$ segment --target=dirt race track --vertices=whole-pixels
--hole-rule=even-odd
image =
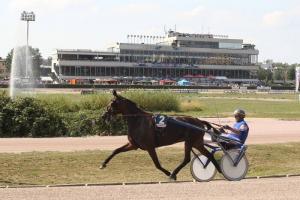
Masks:
[[[247,179],[238,182],[220,181],[212,181],[208,183],[179,183],[157,184],[133,185],[98,186],[80,187],[52,187],[30,188],[0,188],[0,199],[10,200],[14,199],[31,200],[38,199],[36,200],[56,199],[67,200],[112,199],[185,199],[194,200],[198,199],[213,200],[223,200],[227,199],[234,200],[246,199],[265,200],[300,200],[300,177],[290,177],[288,178]],[[126,136],[120,136],[116,137],[96,137],[74,138],[12,138],[8,139],[4,138],[0,139],[0,153],[14,153],[36,151],[68,151],[91,150],[110,150],[120,146],[126,142]],[[284,121],[273,119],[265,119],[251,118],[247,120],[250,127],[250,131],[248,144],[280,143],[291,142],[300,142],[300,121]],[[232,119],[225,118],[220,120],[211,118],[206,120],[213,122],[225,124],[233,124]],[[182,146],[182,144],[176,144],[176,146]]]
[[[300,177],[290,177],[288,178],[247,179],[238,182],[220,181],[213,181],[206,183],[177,183],[159,184],[112,186],[71,187],[37,188],[4,188],[0,190],[1,199],[12,200],[46,200],[50,199],[69,200],[92,200],[99,199],[103,200],[110,199],[117,199],[158,200],[182,200],[186,199],[191,200],[247,200],[300,200]]]
[[[111,150],[123,145],[127,140],[127,136],[102,137],[96,136],[94,137],[70,138],[0,138],[0,153],[15,153],[37,151],[69,151],[92,150]],[[283,143],[290,142],[300,142],[300,121],[287,121],[274,119],[256,118],[247,119],[250,129],[249,136],[247,142],[249,144]],[[208,118],[204,120],[212,122],[224,124],[233,124],[232,118],[223,118],[219,120],[215,118]],[[183,146],[180,143],[172,146]]]

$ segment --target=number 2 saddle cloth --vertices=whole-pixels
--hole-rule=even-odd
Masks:
[[[153,115],[153,119],[155,124],[156,129],[161,130],[167,127],[168,117],[167,115],[158,114],[154,114],[156,115]]]

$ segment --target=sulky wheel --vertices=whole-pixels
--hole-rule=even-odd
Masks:
[[[249,166],[248,161],[245,154],[244,156],[243,156],[237,166],[234,166],[233,161],[237,158],[239,154],[239,150],[230,150],[226,153],[229,153],[223,155],[220,163],[220,166],[223,174],[226,179],[232,181],[238,181],[242,179],[246,176],[248,169]]]
[[[213,179],[216,173],[216,169],[212,162],[208,162],[210,163],[204,168],[204,166],[207,162],[208,158],[203,155],[198,155],[198,157],[194,157],[191,162],[190,170],[193,177],[196,181],[200,181],[201,182],[205,181],[209,181]],[[201,163],[200,161],[201,159]]]

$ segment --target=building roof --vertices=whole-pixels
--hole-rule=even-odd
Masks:
[[[99,51],[88,49],[56,49],[56,53],[59,54],[73,54],[90,55],[114,55],[118,54],[116,52],[104,51]]]

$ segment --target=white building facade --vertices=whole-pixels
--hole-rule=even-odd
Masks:
[[[222,36],[216,36],[209,34],[191,34],[169,31],[167,37],[163,38],[159,37],[160,41],[153,43],[146,43],[141,40],[138,40],[139,36],[127,43],[118,43],[111,47],[107,51],[75,50],[58,49],[53,57],[52,70],[60,80],[79,79],[98,79],[112,77],[148,77],[160,79],[179,79],[188,76],[202,76],[206,77],[213,76],[218,76],[227,77],[228,80],[239,82],[257,82],[258,58],[259,52],[253,44],[244,44],[242,39],[232,39]]]

